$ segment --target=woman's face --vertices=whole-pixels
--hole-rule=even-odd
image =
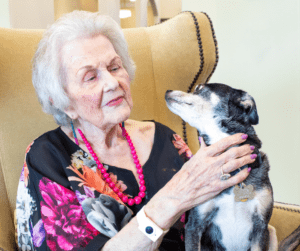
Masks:
[[[71,101],[69,108],[65,112],[73,119],[78,119],[80,123],[90,123],[99,128],[105,129],[113,126],[127,119],[129,116],[133,105],[130,90],[130,80],[127,71],[123,68],[121,60],[108,38],[103,35],[99,35],[92,38],[84,38],[67,43],[62,50],[62,59],[66,70],[67,80],[66,91]]]

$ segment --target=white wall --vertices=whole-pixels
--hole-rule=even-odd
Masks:
[[[160,0],[160,17],[163,18],[171,18],[175,16],[181,12],[181,7],[182,3],[181,1],[183,0]]]
[[[120,7],[120,0],[98,0],[98,9],[101,14],[103,14],[111,16],[119,25],[120,23],[120,19],[119,15]]]
[[[255,98],[260,119],[259,124],[255,128],[259,137],[263,143],[262,150],[268,154],[271,167],[270,176],[274,191],[274,196],[276,201],[291,203],[300,205],[300,105],[300,22],[300,0],[225,0],[182,0],[182,10],[201,11],[206,12],[211,18],[214,25],[219,47],[220,59],[217,69],[210,82],[221,82],[246,91]]]
[[[9,28],[11,27],[10,21],[9,10],[9,0],[0,0],[0,27]]]
[[[46,27],[54,22],[54,7],[53,0],[25,0],[27,1],[21,0],[0,0],[0,27],[10,28],[27,29],[45,29]]]

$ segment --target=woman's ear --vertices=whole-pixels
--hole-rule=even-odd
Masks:
[[[69,107],[64,110],[64,111],[70,118],[74,120],[78,118],[78,115],[73,107],[70,105]],[[50,96],[49,99],[49,100],[52,106],[54,104],[53,100]]]
[[[74,108],[71,106],[69,106],[69,107],[64,110],[64,111],[70,118],[74,120],[78,118],[78,115]]]
[[[49,102],[51,103],[52,106],[54,104],[53,100],[50,96],[49,98]]]

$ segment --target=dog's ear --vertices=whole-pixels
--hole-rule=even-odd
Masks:
[[[238,105],[242,107],[246,116],[246,121],[248,118],[248,122],[253,125],[257,125],[259,121],[259,119],[255,102],[252,96],[251,97],[248,93],[244,93],[244,94],[240,99],[238,103]]]
[[[257,125],[259,121],[259,117],[257,111],[256,105],[254,100],[252,96],[245,92],[240,90],[236,90],[238,91],[238,95],[234,95],[233,99],[231,99],[233,104],[238,108],[235,112],[238,117],[246,123],[248,123],[252,125]]]

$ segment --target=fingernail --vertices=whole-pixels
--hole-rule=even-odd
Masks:
[[[201,137],[199,137],[199,142],[201,145]]]
[[[251,159],[254,159],[258,156],[256,154],[252,154],[251,157]]]
[[[242,139],[247,139],[248,137],[248,135],[247,134],[243,134],[242,137]]]
[[[248,172],[252,171],[251,170],[251,168],[248,168]]]
[[[250,146],[250,149],[253,150],[256,148],[254,146]]]

